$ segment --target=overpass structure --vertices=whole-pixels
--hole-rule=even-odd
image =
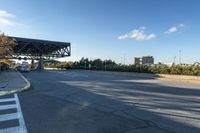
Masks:
[[[14,48],[14,53],[7,58],[14,59],[27,59],[32,60],[32,64],[34,64],[34,60],[39,60],[38,68],[41,69],[43,68],[43,60],[47,60],[51,59],[56,58],[66,57],[71,55],[71,44],[67,42],[62,42],[45,40],[35,39],[26,38],[14,37],[8,37],[13,39],[16,40],[17,45]]]

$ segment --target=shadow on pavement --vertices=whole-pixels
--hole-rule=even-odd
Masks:
[[[190,88],[170,87],[166,85],[162,85],[159,81],[155,81],[155,79],[131,77],[129,76],[122,76],[107,74],[101,74],[93,72],[67,71],[65,72],[60,71],[58,72],[33,72],[29,74],[25,74],[25,76],[31,79],[33,89],[29,92],[23,93],[21,97],[25,99],[21,106],[29,109],[25,109],[25,119],[27,117],[28,129],[39,132],[46,131],[56,132],[57,131],[63,132],[67,130],[74,133],[79,132],[124,132],[128,133],[135,132],[175,132],[186,133],[191,132],[196,133],[200,132],[200,111],[199,109],[200,105],[199,101],[200,89]],[[39,122],[47,128],[39,128],[34,124]],[[31,103],[32,107],[28,108]]]

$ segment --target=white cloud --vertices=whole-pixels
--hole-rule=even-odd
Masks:
[[[150,40],[151,39],[156,38],[156,35],[152,33],[153,34],[148,35],[146,38],[146,40]]]
[[[14,15],[10,13],[8,13],[8,12],[4,10],[0,10],[0,17],[14,17]]]
[[[14,22],[8,19],[4,18],[0,18],[0,25],[13,25],[14,23]]]
[[[185,27],[185,25],[183,24],[178,24],[178,25],[170,27],[167,31],[163,32],[166,34],[168,34],[176,32],[180,30],[180,29]]]
[[[119,40],[130,39],[134,39],[138,41],[150,40],[156,38],[156,35],[153,33],[149,34],[145,34],[145,29],[147,28],[143,27],[140,27],[140,28],[132,30],[131,32],[125,34],[118,37]]]
[[[0,26],[5,25],[13,25],[16,23],[11,19],[15,16],[13,14],[6,12],[8,11],[0,10]]]
[[[126,34],[124,35],[122,35],[117,38],[120,40],[121,40],[129,38],[130,37]]]
[[[168,29],[169,33],[177,32],[177,27],[173,26],[175,27],[171,27],[169,30]]]

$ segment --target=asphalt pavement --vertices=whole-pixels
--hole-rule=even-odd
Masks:
[[[34,71],[30,73],[25,73],[24,76],[32,83],[32,88],[28,91],[18,94],[19,99],[27,130],[30,133],[147,133],[171,133],[175,132],[180,133],[200,133],[200,85],[181,82],[165,81],[155,79],[150,77],[146,78],[122,75],[114,75],[111,73],[105,73],[90,71],[69,70],[67,71]]]

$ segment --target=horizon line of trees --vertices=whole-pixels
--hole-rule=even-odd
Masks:
[[[104,60],[98,59],[90,60],[87,58],[82,57],[80,61],[75,61],[73,62],[71,61],[59,63],[57,62],[56,64],[55,62],[46,64],[45,67],[48,67],[62,69],[78,69],[97,70],[113,71],[124,72],[129,72],[148,73],[169,74],[184,75],[191,75],[200,76],[200,63],[196,63],[192,65],[186,65],[174,64],[171,66],[166,65],[162,64],[152,65],[129,65],[117,64],[116,62],[109,59],[110,60]]]

